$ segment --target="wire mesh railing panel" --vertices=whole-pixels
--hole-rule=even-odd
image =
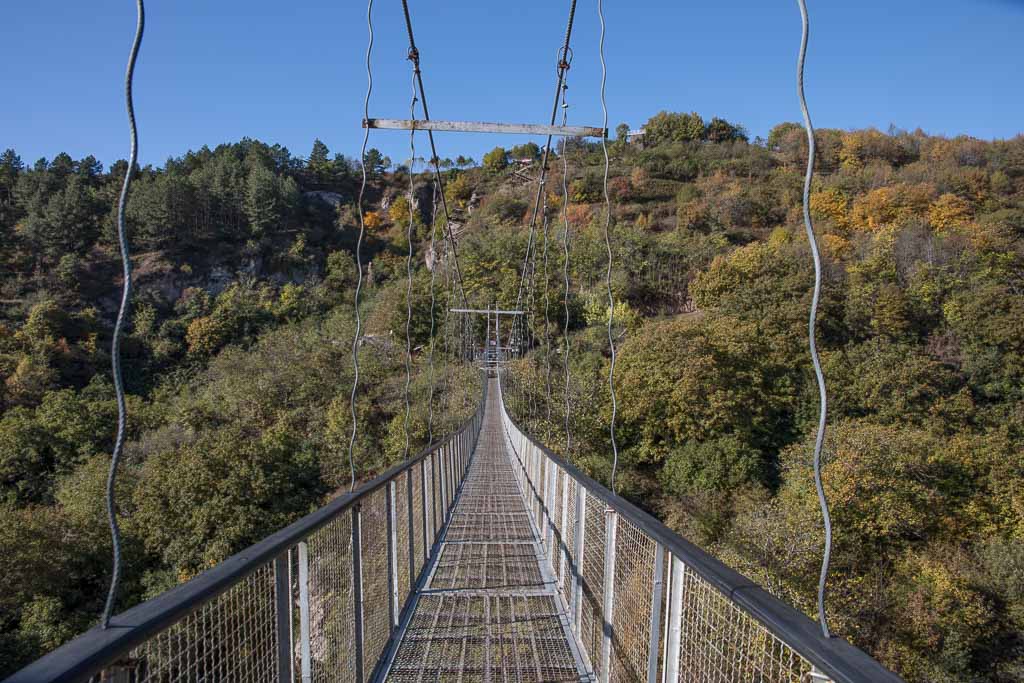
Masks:
[[[760,623],[748,615],[693,571],[686,571],[684,576],[679,665],[680,680],[695,683],[729,683],[736,681],[803,683],[812,670],[811,664],[794,650],[772,634]]]
[[[600,675],[600,656],[605,616],[603,607],[604,587],[604,571],[606,527],[604,502],[588,492],[585,506],[584,535],[584,544],[581,568],[582,592],[580,638],[581,644],[589,655],[596,673]]]
[[[547,478],[547,459],[534,447],[528,445],[528,450],[534,454],[536,471],[533,488],[536,526],[543,533],[545,512],[546,514],[545,498]]]
[[[552,502],[549,512],[550,522],[550,529],[546,532],[547,548],[547,555],[551,562],[554,575],[558,578],[560,567],[559,558],[562,539],[561,529],[562,519],[562,482],[565,476],[559,467],[552,466],[551,470],[553,474],[550,490],[553,492],[550,498]]]
[[[232,680],[275,681],[277,676],[277,654],[276,615],[274,601],[274,566],[270,563],[260,567],[228,590],[133,650],[127,655],[89,680],[94,681],[131,681],[138,683],[209,680]]]
[[[846,680],[860,683],[895,682],[901,680],[869,657],[841,640],[825,638],[816,623],[763,591],[714,558],[675,535],[660,522],[617,496],[524,434],[506,411],[502,412],[506,431],[520,459],[515,468],[531,518],[538,529],[582,654],[598,680],[729,683],[806,683],[812,680]],[[614,548],[606,547],[614,538]]]
[[[440,452],[434,454],[431,458],[433,468],[432,475],[432,488],[434,520],[435,530],[439,530],[443,527],[446,506],[442,482],[443,474],[443,465]]]
[[[423,462],[423,474],[422,491],[425,503],[424,513],[426,521],[426,534],[424,539],[425,549],[425,555],[429,556],[432,547],[437,534],[436,518],[435,509],[437,505],[437,499],[434,494],[434,472],[433,459],[429,457]]]
[[[619,516],[616,521],[616,535],[613,615],[612,619],[611,680],[620,681],[641,681],[646,679],[651,645],[651,616],[655,590],[654,580],[657,543],[627,520]]]
[[[366,683],[383,665],[395,626],[425,566],[465,471],[460,461],[476,443],[482,427],[485,403],[482,399],[474,416],[451,438],[278,531],[257,542],[170,593],[131,608],[115,617],[112,629],[93,629],[16,673],[12,680],[26,682],[68,680],[151,682],[199,681],[278,681],[291,679],[323,683]],[[478,565],[474,580],[488,586],[500,577],[524,586],[535,578],[513,549]],[[476,484],[510,496],[518,492],[510,465],[503,459],[504,472],[497,483],[481,477]],[[519,518],[511,520],[512,534],[529,519],[521,499],[517,500]],[[480,504],[475,517],[485,518],[491,510]],[[481,526],[476,520],[462,525],[468,531]],[[489,523],[491,529],[506,520],[498,519]]]
[[[361,530],[363,610],[363,626],[364,660],[367,664],[364,668],[365,679],[369,680],[375,663],[384,651],[391,634],[391,626],[388,609],[390,585],[388,570],[388,544],[386,502],[387,488],[381,488],[364,498],[359,509]]]
[[[356,673],[354,651],[351,646],[339,647],[339,643],[350,644],[355,641],[354,625],[355,615],[354,611],[352,539],[352,512],[347,511],[309,536],[307,541],[309,557],[309,610],[310,632],[309,643],[312,680],[316,683],[355,683]]]
[[[411,591],[409,540],[410,532],[409,517],[408,484],[409,471],[397,475],[394,481],[394,506],[396,573],[398,603],[395,607],[400,610]]]
[[[425,564],[424,537],[424,503],[420,464],[410,469],[408,473],[412,481],[412,526],[411,531],[413,538],[413,545],[414,575],[419,576]]]
[[[570,478],[566,499],[566,507],[565,522],[563,530],[563,557],[560,563],[564,568],[560,576],[560,591],[567,605],[571,603],[572,599],[571,593],[573,585],[573,578],[579,559],[576,555],[577,537],[576,531],[577,523],[577,488],[575,482]]]

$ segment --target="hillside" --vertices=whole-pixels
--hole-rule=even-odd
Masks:
[[[826,265],[818,338],[831,395],[825,476],[836,532],[829,605],[833,628],[911,681],[1010,681],[1024,674],[1024,138],[992,142],[897,131],[818,131],[818,171],[810,203]],[[278,146],[245,140],[140,169],[128,209],[137,291],[125,353],[131,436],[119,496],[127,540],[126,607],[185,580],[346,488],[354,313],[357,164],[317,143],[305,160]],[[619,491],[773,592],[812,614],[821,548],[820,516],[809,466],[817,399],[805,343],[812,271],[799,211],[806,143],[802,127],[786,122],[752,143],[736,124],[662,112],[647,122],[643,145],[610,141],[614,309],[617,332]],[[107,349],[119,285],[112,212],[127,164],[59,156],[27,167],[12,150],[0,157],[0,356],[0,570],[10,585],[0,598],[0,673],[8,671],[90,627],[101,609],[110,555],[102,498],[115,415]],[[440,240],[430,173],[415,172],[412,202],[409,171],[373,153],[364,219],[367,229],[357,473],[365,478],[403,457],[406,229],[414,223],[412,449],[470,414],[480,385],[456,357],[462,331],[443,315],[453,288],[446,271],[426,268],[431,231]],[[564,443],[562,326],[569,327],[571,459],[600,480],[610,475],[601,146],[570,139],[558,152],[547,183],[550,219],[527,290],[533,348],[514,364],[513,407],[533,432],[554,447]],[[459,261],[472,303],[514,305],[536,187],[518,177],[537,174],[539,148],[531,144],[489,153],[482,163],[444,160],[447,196],[459,225]],[[563,210],[570,227],[569,297],[563,302]],[[435,412],[427,410],[433,361]],[[438,316],[431,324],[431,282]]]

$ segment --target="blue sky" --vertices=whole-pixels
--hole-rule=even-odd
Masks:
[[[283,144],[295,154],[306,156],[315,136],[349,157],[358,155],[364,89],[365,5],[362,1],[149,0],[146,34],[136,75],[136,101],[143,163],[160,163],[189,149],[248,136]],[[1005,138],[1024,132],[1024,49],[1024,0],[809,0],[813,33],[807,72],[808,97],[816,126],[845,128],[894,125],[950,135],[965,133],[984,138]],[[658,0],[606,0],[609,124],[640,124],[657,110],[694,110],[743,124],[754,135],[764,135],[776,123],[800,118],[793,77],[800,29],[797,1],[733,0],[705,3]],[[5,2],[0,35],[6,58],[0,61],[0,148],[14,147],[27,163],[65,150],[77,158],[91,153],[107,164],[128,154],[121,84],[135,19],[133,0],[61,2]],[[563,33],[568,0],[410,0],[433,118],[542,123],[550,114],[556,53]],[[407,118],[410,96],[410,70],[399,0],[375,0],[374,91],[371,116]],[[569,75],[570,123],[600,125],[597,0],[579,0],[573,44],[576,57]],[[511,145],[526,138],[439,133],[439,154],[480,156],[496,144]],[[408,158],[408,135],[384,131],[372,134],[370,142],[397,160]]]

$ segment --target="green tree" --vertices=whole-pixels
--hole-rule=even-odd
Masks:
[[[793,122],[784,122],[773,127],[770,131],[767,140],[767,148],[774,151],[780,150],[783,141],[789,137],[794,131],[798,131],[802,132],[804,130],[801,124]]]
[[[508,165],[508,154],[503,147],[496,147],[484,155],[483,160],[483,165],[486,170],[493,172],[499,172],[505,169]]]
[[[366,153],[363,163],[369,174],[374,176],[382,174],[390,164],[384,164],[385,158],[377,148],[370,148]]]
[[[708,141],[718,143],[740,141],[747,141],[748,137],[743,128],[718,117],[713,117],[706,127],[705,136]]]
[[[540,158],[541,154],[541,148],[535,143],[531,141],[523,144],[512,147],[508,155],[511,158],[516,160],[523,159],[534,161]],[[486,156],[485,161],[486,164]]]
[[[244,209],[249,222],[251,233],[258,237],[282,228],[289,214],[298,201],[298,188],[291,178],[280,178],[269,169],[260,164],[255,164],[249,171],[244,198]]]
[[[653,145],[675,142],[693,142],[705,139],[705,127],[704,122],[700,115],[695,112],[689,113],[674,113],[662,111],[649,119],[644,126],[646,143]]]
[[[314,142],[307,163],[307,169],[315,181],[322,184],[330,181],[334,170],[333,165],[329,157],[329,149],[318,137]]]
[[[23,170],[24,166],[20,157],[16,154],[14,150],[9,148],[4,151],[0,156],[0,210],[11,205],[14,197],[14,190],[19,176]],[[0,212],[0,220],[5,215],[1,210]]]

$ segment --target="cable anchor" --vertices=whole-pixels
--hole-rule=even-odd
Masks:
[[[559,54],[557,68],[560,75],[570,69],[573,58],[573,50],[567,46],[559,49]]]
[[[407,54],[407,60],[413,62],[414,68],[414,72],[418,74],[420,73],[420,54],[418,48],[414,47],[410,47]]]

